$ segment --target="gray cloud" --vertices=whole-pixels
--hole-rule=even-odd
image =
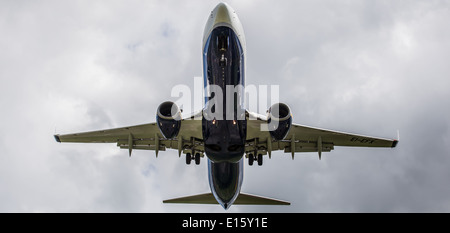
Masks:
[[[288,154],[277,152],[261,167],[245,167],[243,191],[292,201],[290,207],[234,206],[227,212],[448,212],[450,208],[449,131],[450,69],[448,63],[450,51],[449,4],[444,1],[381,1],[338,1],[286,1],[274,3],[269,1],[230,1],[243,23],[247,41],[247,84],[280,85],[280,100],[291,106],[295,123],[383,137],[396,137],[396,129],[400,130],[401,141],[396,149],[336,148],[319,161],[316,153],[298,154],[293,162]],[[3,110],[0,123],[0,212],[224,212],[220,206],[162,205],[162,199],[209,191],[205,161],[199,166],[188,166],[173,152],[161,152],[157,160],[152,152],[136,151],[131,158],[113,145],[57,144],[52,137],[55,130],[59,133],[83,131],[153,122],[157,104],[169,99],[172,86],[182,83],[193,88],[192,77],[202,75],[201,42],[204,25],[209,13],[217,3],[197,1],[186,3],[168,1],[96,2],[2,2],[0,9],[0,80],[0,106]]]

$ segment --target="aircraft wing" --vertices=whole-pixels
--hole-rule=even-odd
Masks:
[[[383,147],[392,148],[396,146],[398,142],[398,140],[369,136],[324,129],[296,124],[292,124],[288,133],[284,139],[278,141],[273,139],[268,131],[261,131],[261,125],[268,122],[263,118],[259,118],[254,120],[249,120],[247,125],[248,129],[247,134],[247,139],[246,152],[255,154],[264,154],[268,153],[270,157],[272,151],[282,150],[286,153],[291,153],[293,158],[295,152],[318,152],[321,159],[321,152],[328,152],[334,149],[335,146],[360,147]]]
[[[58,134],[54,135],[56,141],[59,142],[86,143],[117,143],[117,146],[123,149],[128,149],[130,156],[133,149],[150,150],[155,150],[157,156],[159,151],[164,151],[168,148],[178,150],[180,156],[183,151],[183,153],[202,152],[204,151],[202,136],[202,131],[201,120],[194,120],[194,118],[199,116],[194,115],[188,118],[182,119],[181,127],[177,136],[172,139],[165,139],[162,135],[156,123],[152,123],[119,128],[109,129],[87,132],[68,134]]]

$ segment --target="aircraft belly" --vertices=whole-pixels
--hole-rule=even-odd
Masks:
[[[245,150],[246,127],[245,114],[245,109],[243,105],[244,81],[244,56],[242,47],[238,37],[235,33],[232,28],[221,26],[212,30],[204,49],[204,79],[206,92],[204,115],[202,122],[202,130],[206,155],[214,162],[228,162],[237,163],[242,157]],[[230,93],[230,86],[232,89]]]
[[[236,199],[239,194],[242,183],[243,177],[243,158],[239,162],[235,163],[224,162],[220,163],[215,163],[208,159],[209,181],[211,191],[216,199],[223,207],[227,209]]]

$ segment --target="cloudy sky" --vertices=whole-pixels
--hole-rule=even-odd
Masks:
[[[53,133],[69,133],[154,122],[156,109],[161,102],[170,99],[171,87],[181,84],[193,87],[193,77],[202,75],[201,44],[203,29],[210,12],[219,1],[41,1],[0,1],[0,109],[0,212],[225,212],[219,205],[162,205],[162,199],[209,192],[206,160],[199,166],[186,166],[183,158],[179,159],[176,151],[161,152],[158,158],[150,151],[134,151],[131,158],[114,144],[59,144],[54,141]],[[280,100],[291,106],[295,123],[382,137],[395,138],[400,130],[400,144],[394,149],[338,148],[323,155],[320,162],[316,153],[297,154],[294,161],[288,153],[276,152],[262,167],[245,165],[243,192],[273,197],[291,201],[292,206],[231,206],[229,212],[450,212],[450,207],[450,78],[450,3],[446,1],[325,1],[228,1],[238,14],[244,27],[247,43],[247,84],[280,85]]]

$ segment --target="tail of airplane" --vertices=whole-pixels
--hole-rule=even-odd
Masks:
[[[259,196],[250,194],[240,193],[237,198],[232,205],[290,205],[290,203],[288,202],[276,199]],[[190,204],[219,204],[215,198],[212,193],[206,193],[202,194],[177,198],[165,200],[164,199],[163,203]]]

